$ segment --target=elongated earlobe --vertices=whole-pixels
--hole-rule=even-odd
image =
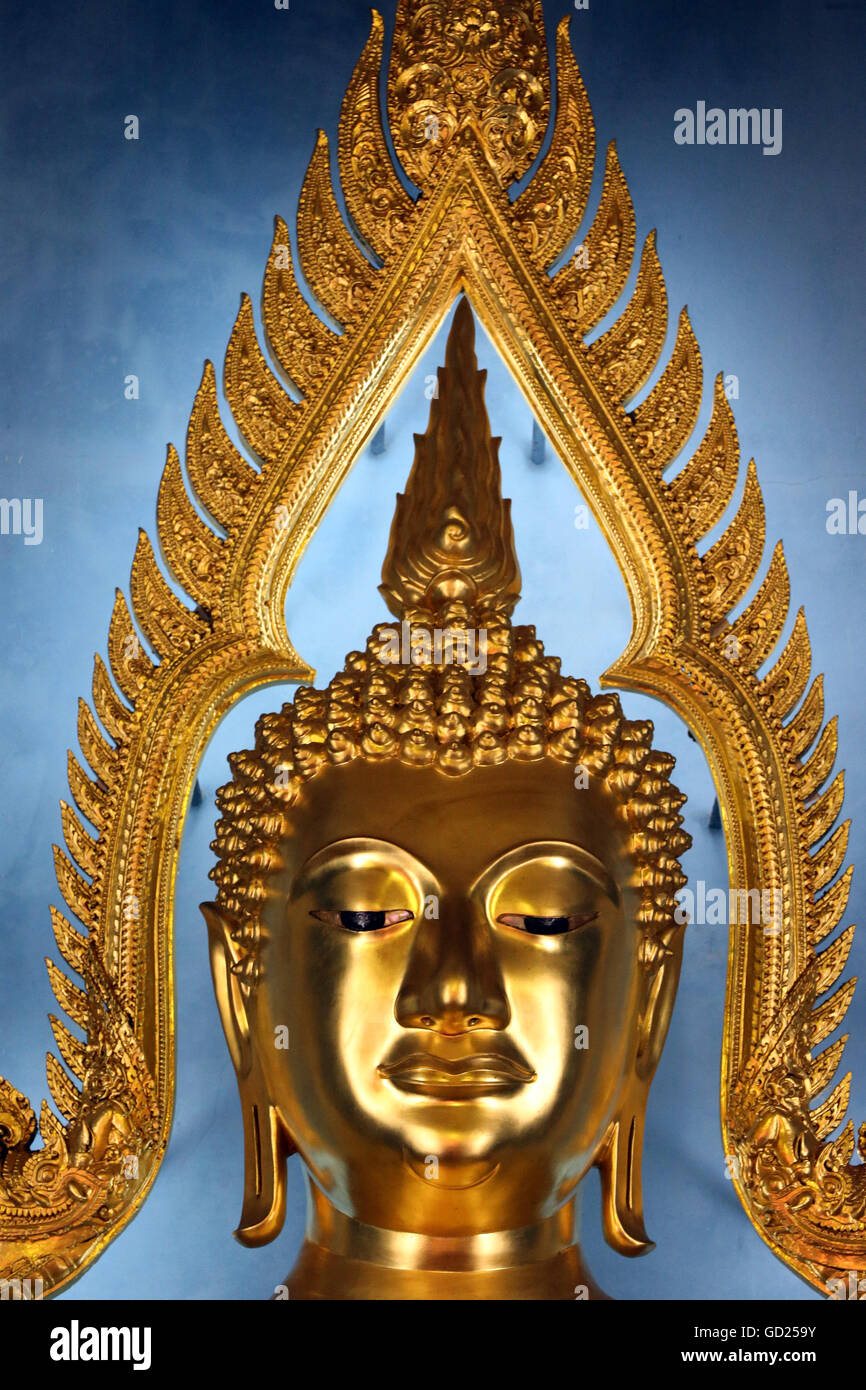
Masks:
[[[249,1095],[249,1087],[240,1087],[244,1130],[244,1197],[240,1223],[234,1234],[240,1243],[251,1248],[268,1243],[278,1235],[284,1223],[286,1199],[286,1159],[293,1149],[271,1104]]]
[[[243,1244],[252,1247],[268,1243],[278,1235],[284,1222],[286,1190],[286,1162],[294,1147],[270,1101],[265,1076],[256,1049],[252,1044],[250,1011],[256,1008],[249,989],[241,984],[236,970],[240,957],[235,938],[237,923],[233,917],[212,902],[200,906],[208,926],[212,977],[220,1018],[235,1071],[242,1111],[244,1139],[244,1192],[241,1219],[234,1236]]]
[[[602,1187],[602,1215],[605,1240],[619,1253],[629,1256],[643,1255],[654,1248],[644,1226],[642,1194],[642,1156],[645,1118],[650,1086],[665,1042],[674,1002],[682,957],[683,929],[669,933],[666,940],[644,963],[643,998],[638,1017],[638,1043],[631,1076],[624,1091],[618,1116],[609,1127],[595,1163],[600,1172]]]
[[[644,1117],[642,1105],[625,1113],[610,1125],[603,1147],[596,1160],[602,1182],[602,1216],[605,1239],[619,1253],[633,1257],[647,1253],[655,1247],[645,1229],[643,1216],[641,1170]]]

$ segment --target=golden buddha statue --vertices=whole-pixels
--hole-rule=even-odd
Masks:
[[[238,1239],[253,1247],[273,1239],[284,1221],[286,1155],[298,1150],[309,1186],[307,1237],[287,1284],[290,1298],[499,1299],[604,1298],[582,1260],[575,1229],[578,1185],[592,1164],[602,1170],[604,1234],[617,1251],[633,1256],[651,1249],[643,1224],[640,1171],[645,1106],[674,1001],[683,946],[674,893],[685,881],[676,858],[690,844],[678,812],[685,798],[668,781],[675,760],[651,748],[652,724],[625,720],[616,694],[593,695],[584,681],[563,676],[530,627],[510,623],[520,586],[508,502],[501,499],[497,441],[490,436],[469,302],[458,304],[430,417],[393,522],[381,591],[398,624],[382,623],[323,691],[303,686],[283,709],[258,721],[255,750],[232,756],[233,781],[219,792],[217,902],[205,905],[216,996],[240,1091],[245,1133],[245,1195]]]

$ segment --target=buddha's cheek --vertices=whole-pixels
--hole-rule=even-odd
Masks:
[[[405,934],[398,926],[388,938],[340,932],[300,920],[280,942],[272,945],[270,967],[262,991],[264,1007],[258,1033],[266,1045],[272,1028],[282,1021],[289,1031],[290,1049],[272,1055],[272,1091],[300,1149],[309,1154],[328,1151],[348,1157],[366,1145],[388,1145],[393,1118],[388,1087],[376,1070],[401,1031],[394,1015],[394,1003],[403,977],[407,948]]]
[[[516,1099],[514,1119],[525,1145],[538,1144],[539,1151],[550,1155],[558,1181],[568,1175],[579,1176],[591,1161],[615,1111],[617,1098],[631,1063],[639,981],[636,933],[619,920],[586,927],[579,938],[536,940],[502,960],[512,1014],[508,1032],[538,1074]]]

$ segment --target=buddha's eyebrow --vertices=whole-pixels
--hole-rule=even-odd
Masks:
[[[561,859],[569,861],[570,865],[596,883],[615,906],[620,906],[621,894],[618,886],[605,866],[596,856],[582,846],[566,841],[531,841],[514,847],[491,864],[479,877],[479,881],[497,869],[500,877],[513,868],[526,863],[533,859]]]
[[[344,860],[346,868],[352,868],[350,860],[386,855],[399,858],[426,872],[426,866],[414,855],[403,847],[393,842],[371,837],[351,837],[335,841],[316,850],[299,868],[295,876],[295,882],[314,874],[318,871]]]

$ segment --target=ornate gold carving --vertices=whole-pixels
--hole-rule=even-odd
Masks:
[[[4,1081],[0,1082],[0,1249],[7,1277],[41,1278],[46,1288],[56,1287],[75,1274],[81,1260],[92,1259],[123,1220],[133,1197],[143,1187],[157,1157],[158,1111],[152,1080],[130,1022],[103,967],[92,939],[85,942],[59,915],[55,918],[59,947],[84,979],[86,989],[79,989],[49,962],[52,985],[61,1008],[88,1034],[84,1045],[53,1015],[52,1028],[68,1071],[49,1053],[46,1068],[53,1101],[67,1122],[60,1123],[44,1103],[38,1126],[45,1145],[35,1152],[30,1149],[38,1125],[27,1100]]]
[[[386,258],[401,239],[413,205],[398,176],[389,155],[382,124],[378,90],[383,44],[383,21],[374,9],[370,37],[355,69],[344,99],[340,116],[338,151],[340,175],[348,211],[359,233],[380,256]]]
[[[605,175],[599,207],[589,232],[573,258],[557,273],[552,282],[551,293],[570,331],[578,337],[586,336],[615,304],[625,286],[632,264],[635,246],[635,216],[629,191],[620,167],[614,142],[610,142],[607,153]]]
[[[667,329],[667,295],[655,245],[655,232],[651,232],[646,239],[636,286],[628,305],[618,320],[590,346],[588,353],[591,369],[612,397],[621,402],[632,398],[649,377],[659,357]]]
[[[266,268],[262,299],[262,312],[269,349],[284,372],[303,394],[315,389],[328,373],[333,361],[337,337],[314,313],[298,289],[294,274],[288,230],[283,219],[276,217],[273,244]]]
[[[808,1102],[830,1083],[840,1059],[845,1038],[813,1058],[813,1050],[839,1024],[851,999],[853,980],[816,1010],[815,998],[830,987],[844,967],[852,929],[811,962],[785,996],[777,1019],[761,1040],[740,1079],[729,1120],[741,1181],[747,1186],[762,1234],[780,1254],[795,1240],[802,1273],[832,1293],[836,1279],[845,1284],[847,1272],[866,1269],[866,1246],[862,1237],[866,1220],[866,1166],[849,1164],[855,1148],[854,1126],[850,1121],[835,1142],[825,1139],[843,1121],[848,1099],[849,1079],[846,1075],[824,1103],[811,1109]],[[866,1159],[866,1124],[860,1128],[857,1145],[861,1160]]]
[[[189,610],[176,596],[163,578],[146,533],[141,531],[133,562],[130,580],[130,590],[134,606],[146,638],[152,649],[163,659],[179,651],[191,649],[200,635],[205,620]]]
[[[339,211],[331,182],[328,141],[324,133],[320,132],[303,184],[298,208],[298,233],[301,263],[307,282],[319,302],[336,321],[348,329],[363,312],[376,286],[376,271],[355,244],[346,228]]]
[[[733,494],[739,472],[739,448],[732,412],[724,393],[723,380],[720,374],[716,381],[712,417],[704,439],[690,461],[670,483],[670,499],[680,513],[683,528],[691,540],[698,540],[720,520]]]
[[[758,483],[755,465],[753,459],[748,466],[743,496],[735,517],[719,540],[713,545],[703,558],[702,567],[710,585],[706,597],[710,623],[716,621],[730,611],[743,596],[755,578],[763,554],[765,538],[765,518],[762,494]]]
[[[213,533],[199,516],[188,495],[183,479],[179,457],[174,447],[170,445],[157,499],[157,527],[161,553],[167,565],[180,585],[213,615],[217,607],[222,569],[222,542],[218,540],[215,546]],[[82,742],[82,747],[95,771],[100,772]]]
[[[672,462],[692,433],[699,414],[702,395],[702,366],[700,353],[686,310],[682,309],[676,341],[671,357],[658,383],[631,416],[637,450],[662,471]]]
[[[222,535],[209,528],[189,501],[179,460],[170,452],[159,500],[158,531],[166,562],[191,598],[187,607],[165,582],[148,541],[140,541],[132,575],[133,616],[119,593],[108,633],[109,670],[96,658],[93,685],[95,716],[81,715],[80,739],[94,779],[70,756],[71,803],[62,814],[71,860],[58,853],[60,889],[87,936],[54,912],[57,941],[81,988],[54,966],[50,975],[61,1009],[87,1033],[83,1043],[61,1027],[48,1081],[64,1123],[45,1105],[39,1120],[44,1149],[34,1149],[35,1117],[27,1101],[5,1081],[0,1089],[0,1259],[3,1275],[43,1275],[48,1291],[63,1288],[87,1267],[145,1199],[167,1140],[173,1093],[172,888],[184,812],[201,751],[217,721],[238,697],[262,683],[310,679],[285,630],[284,602],[298,559],[343,477],[460,292],[465,292],[607,536],[630,594],[635,625],[627,648],[604,682],[654,695],[682,714],[707,753],[726,825],[731,888],[779,894],[778,933],[732,929],[722,1063],[722,1117],[726,1148],[741,1160],[735,1186],[755,1227],[778,1255],[818,1289],[865,1263],[864,1167],[852,1166],[853,1129],[828,1139],[844,1108],[845,1087],[812,1109],[839,1062],[840,1046],[811,1055],[844,1014],[850,985],[815,1008],[846,948],[814,949],[833,932],[848,899],[847,821],[837,827],[842,781],[811,802],[831,768],[835,734],[820,734],[824,713],[820,676],[808,689],[811,657],[803,612],[768,673],[758,681],[759,664],[771,659],[788,610],[788,582],[780,556],[732,632],[726,617],[753,580],[763,537],[763,512],[755,471],[750,468],[740,509],[723,537],[701,559],[695,545],[721,518],[735,491],[740,461],[733,418],[719,379],[707,436],[669,484],[660,472],[683,445],[699,388],[699,356],[686,322],[660,386],[628,416],[623,409],[652,372],[666,336],[666,294],[652,236],[647,243],[635,292],[612,326],[588,347],[581,339],[609,312],[627,280],[635,233],[630,199],[612,148],[600,207],[583,244],[589,253],[549,280],[541,266],[570,230],[585,196],[584,134],[564,125],[540,187],[511,204],[504,188],[527,171],[540,150],[548,109],[548,79],[540,4],[526,0],[475,11],[450,0],[400,0],[387,102],[396,152],[423,196],[403,202],[378,134],[373,65],[380,38],[377,22],[342,117],[340,165],[349,208],[384,267],[367,260],[342,223],[331,186],[326,145],[319,140],[304,186],[298,220],[299,257],[310,288],[347,332],[338,336],[316,319],[297,291],[279,222],[264,290],[268,345],[305,398],[301,405],[283,391],[257,343],[252,307],[244,301],[227,355],[226,394],[239,430],[262,465],[253,467],[231,443],[220,421],[213,369],[208,364],[191,416],[186,459],[188,482]],[[120,1159],[138,1159],[137,1178],[120,1178]],[[736,634],[745,659],[730,659],[725,640]],[[388,584],[421,583],[401,570]],[[559,36],[560,74],[571,70]]]
[[[837,718],[835,715],[826,725],[815,749],[804,764],[800,779],[800,794],[806,800],[814,794],[826,780],[834,764],[838,742],[837,731]]]
[[[790,588],[786,566],[780,541],[776,547],[766,576],[754,599],[731,627],[737,644],[736,659],[751,670],[756,671],[776,645],[787,618],[790,598]]]
[[[818,944],[837,926],[846,908],[854,866],[850,866],[831,888],[819,898],[816,898],[810,926],[810,942],[814,947]],[[817,892],[819,886],[816,882],[815,887]]]
[[[789,639],[774,666],[764,679],[761,686],[761,693],[772,712],[780,719],[789,713],[801,697],[808,681],[811,665],[811,646],[809,641],[804,612],[799,609]]]
[[[823,846],[807,860],[807,866],[811,873],[812,885],[816,894],[833,880],[841,868],[845,858],[850,827],[850,821],[844,821]]]
[[[259,346],[254,325],[251,300],[244,294],[226,354],[224,368],[224,390],[233,414],[251,451],[262,461],[277,457],[284,447],[291,431],[292,416],[301,410],[283,391],[267,364]]]
[[[191,484],[198,498],[214,520],[228,531],[243,513],[245,503],[256,480],[255,471],[233,446],[220,420],[214,370],[211,362],[206,362],[202,379],[190,419],[187,437],[187,466]]]
[[[525,173],[540,150],[549,112],[549,73],[540,0],[511,0],[484,8],[467,6],[456,0],[400,0],[388,84],[388,113],[396,153],[409,177],[425,188],[457,133],[469,125],[476,131],[481,149],[500,183],[505,186]]]
[[[546,267],[557,259],[576,233],[584,213],[591,183],[595,158],[595,133],[591,110],[581,76],[574,59],[568,35],[569,22],[567,18],[558,26],[556,46],[557,72],[557,110],[551,143],[538,171],[526,189],[515,201],[513,215],[526,240],[532,259]]]
[[[796,715],[789,723],[786,731],[790,742],[792,754],[796,757],[801,757],[813,742],[823,722],[824,716],[823,685],[823,676],[819,675],[814,680],[807,696]],[[780,718],[788,710],[780,712]]]

